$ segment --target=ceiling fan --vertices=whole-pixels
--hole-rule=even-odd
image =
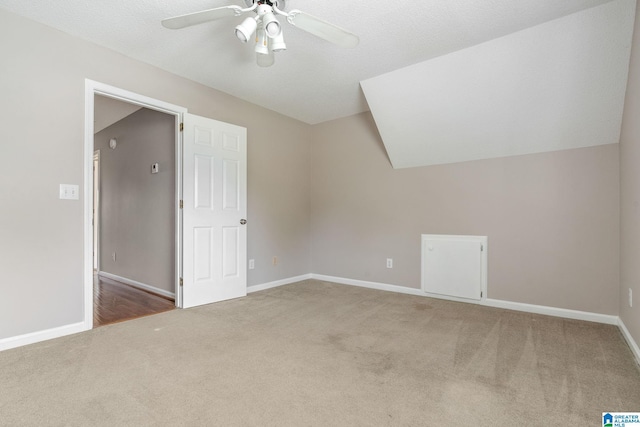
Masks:
[[[256,16],[249,16],[240,24],[235,27],[235,34],[240,41],[246,43],[256,33],[256,42],[255,49],[257,56],[257,64],[265,68],[274,64],[274,52],[282,51],[286,49],[281,25],[276,16],[283,16],[292,25],[339,46],[349,48],[357,46],[359,42],[358,36],[339,27],[297,9],[284,12],[286,0],[244,0],[247,7],[243,8],[233,5],[215,8],[173,17],[162,20],[162,25],[169,29],[179,29],[228,17],[235,17],[250,12],[254,12]]]

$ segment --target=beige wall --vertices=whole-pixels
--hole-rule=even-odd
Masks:
[[[394,170],[390,164],[369,112],[314,126],[312,194],[312,231],[313,273],[420,288],[420,233],[487,235],[489,240],[488,298],[616,315],[618,311],[619,203],[618,144],[612,145],[436,166]],[[394,269],[386,269],[385,258],[394,258]]]
[[[173,294],[175,290],[175,116],[143,108],[97,133],[94,139],[94,150],[100,150],[100,271],[145,284]],[[159,163],[159,172],[152,175],[150,166],[155,163]],[[117,138],[116,149],[109,149],[110,138]],[[111,256],[116,253],[115,262]]]
[[[632,48],[631,60],[622,128],[620,148],[621,202],[621,251],[620,310],[620,317],[636,342],[640,344],[640,169],[640,18],[640,6],[636,10],[636,24]],[[633,308],[629,307],[628,300],[628,290],[633,289],[634,304]]]
[[[619,146],[615,145],[429,167],[392,170],[370,114],[366,113],[312,127],[17,16],[0,9],[0,115],[9,125],[0,129],[0,196],[5,202],[0,205],[0,339],[83,321],[83,201],[59,201],[57,185],[83,183],[84,82],[87,78],[188,108],[190,113],[248,127],[248,257],[255,260],[257,269],[249,271],[248,285],[260,284],[311,272],[418,288],[420,283],[420,233],[489,235],[489,298],[617,315],[621,298],[619,286],[620,225]],[[638,110],[629,96],[622,148],[623,170],[623,235],[634,232],[629,220],[636,213],[637,173],[640,150],[633,141],[640,132],[630,118]],[[623,283],[637,282],[636,252],[638,238],[623,238]],[[622,313],[638,341],[638,318],[636,309]],[[394,269],[385,269],[385,258],[394,258]],[[271,257],[278,256],[279,265],[271,266]],[[637,79],[638,71],[634,68],[630,79]]]
[[[6,125],[0,131],[0,169],[2,176],[0,195],[4,201],[0,206],[0,339],[76,323],[83,321],[83,201],[58,200],[58,184],[79,184],[83,193],[84,84],[87,78],[188,108],[188,112],[247,127],[248,134],[248,257],[256,259],[256,269],[249,272],[249,285],[309,273],[309,162],[310,138],[308,125],[195,83],[7,12],[0,9],[0,115]],[[275,268],[269,263],[273,255],[278,255],[282,263]]]

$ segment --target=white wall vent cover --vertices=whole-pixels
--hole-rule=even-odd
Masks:
[[[635,0],[617,0],[462,50],[363,81],[361,85],[393,167],[400,168],[467,161],[617,143],[619,138],[627,79],[635,11]],[[428,39],[413,42],[428,43]]]
[[[422,235],[422,290],[426,293],[479,301],[486,297],[487,275],[487,236],[479,236]]]

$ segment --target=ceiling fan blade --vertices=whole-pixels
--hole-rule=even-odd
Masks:
[[[352,48],[358,45],[359,41],[359,37],[352,33],[332,24],[313,16],[298,10],[293,10],[287,13],[287,21],[295,26],[316,36],[343,47]]]
[[[239,16],[243,11],[243,9],[237,6],[231,5],[197,12],[168,18],[161,21],[164,27],[170,29],[179,29],[207,22],[228,17]]]

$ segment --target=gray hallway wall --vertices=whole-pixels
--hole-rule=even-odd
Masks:
[[[100,214],[100,271],[142,283],[173,294],[175,290],[175,116],[143,108],[99,132],[94,138],[96,150],[100,150],[100,183],[101,187]],[[159,173],[151,174],[152,163],[159,163]],[[117,138],[116,149],[109,149],[110,138]],[[116,253],[116,260],[111,256]]]

